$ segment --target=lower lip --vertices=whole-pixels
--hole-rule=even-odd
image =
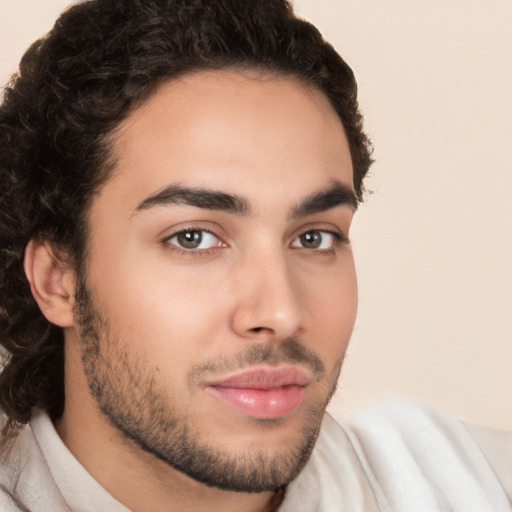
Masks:
[[[289,385],[276,388],[268,389],[237,388],[217,386],[208,386],[206,389],[212,393],[223,402],[235,410],[249,416],[260,419],[277,419],[288,415],[298,408],[302,402],[305,394],[303,387],[298,385]]]

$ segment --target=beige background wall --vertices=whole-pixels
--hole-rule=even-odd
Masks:
[[[512,4],[511,0],[321,0],[295,0],[296,10],[315,23],[356,71],[368,129],[375,143],[376,164],[368,187],[375,192],[360,210],[352,233],[360,281],[360,309],[352,343],[345,363],[340,390],[331,407],[337,417],[353,412],[383,397],[403,397],[429,402],[472,421],[512,429],[512,99]],[[3,84],[14,69],[25,46],[51,27],[52,21],[69,0],[0,0],[0,80]]]

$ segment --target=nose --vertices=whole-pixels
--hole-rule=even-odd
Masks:
[[[232,328],[240,336],[251,339],[275,339],[279,341],[299,334],[303,327],[305,309],[300,291],[300,284],[295,278],[285,257],[279,250],[275,254],[263,254],[255,255],[237,270],[236,288],[235,292],[236,298],[232,319]]]

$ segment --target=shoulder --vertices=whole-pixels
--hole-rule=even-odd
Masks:
[[[5,446],[0,452],[0,511],[7,512],[29,511],[33,512],[53,510],[57,512],[65,512],[69,510],[62,498],[31,428],[30,423],[22,427],[12,442]]]
[[[458,419],[429,407],[398,404],[390,404],[373,408],[358,419],[347,422],[344,428],[379,499],[393,509],[405,510],[498,512],[511,510],[510,475],[512,471],[512,434],[482,427],[474,427],[463,423]]]
[[[352,512],[372,512],[380,510],[377,503],[373,490],[362,468],[355,451],[344,429],[327,413],[324,418],[320,432],[310,458],[298,477],[288,487],[283,504],[279,510],[281,512],[294,512],[298,510],[314,510],[318,512],[329,512],[335,510],[346,510]]]
[[[0,447],[0,510],[13,511],[26,510],[19,495],[20,487],[20,480],[26,468],[30,467],[34,449],[33,442],[29,426],[25,424],[16,434],[14,438],[6,440],[2,440]]]
[[[411,512],[511,512],[512,434],[466,424],[455,418],[431,408],[406,404],[391,404],[373,408],[357,418],[339,423],[326,413],[316,445],[308,462],[296,480],[290,484],[280,511],[311,510],[321,511],[346,510],[353,512]]]
[[[481,450],[487,461],[492,468],[507,494],[509,500],[512,502],[512,432],[482,426],[464,422],[464,426]]]

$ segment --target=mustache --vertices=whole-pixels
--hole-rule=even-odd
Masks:
[[[316,379],[319,380],[325,375],[325,366],[319,357],[312,351],[307,348],[295,338],[289,338],[278,344],[267,345],[261,344],[254,344],[249,346],[245,349],[231,356],[224,358],[217,358],[213,360],[207,360],[193,367],[190,372],[189,377],[189,383],[193,385],[204,380],[208,373],[229,372],[261,364],[266,364],[270,366],[274,366],[284,362],[289,363],[302,364],[308,367],[313,373]]]

